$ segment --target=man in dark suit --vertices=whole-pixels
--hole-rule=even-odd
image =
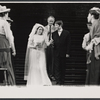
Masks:
[[[46,54],[47,64],[47,68],[48,76],[49,76],[51,80],[55,80],[53,76],[53,51],[52,44],[48,46],[47,45]],[[49,16],[47,20],[48,24],[49,25],[45,26],[47,38],[48,41],[52,40],[52,34],[55,30],[55,28],[53,24],[54,24],[55,18],[53,16]]]
[[[54,74],[57,84],[62,85],[64,84],[65,71],[66,63],[66,56],[68,59],[69,55],[70,43],[70,35],[69,31],[65,30],[62,28],[63,24],[63,22],[61,21],[56,21],[55,24],[55,28],[58,30],[52,33],[52,38],[54,41],[54,65],[55,71],[54,69]]]

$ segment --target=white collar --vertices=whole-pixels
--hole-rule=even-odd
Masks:
[[[59,31],[58,29],[58,32],[62,32],[63,31],[62,27]]]
[[[52,25],[50,26],[52,27],[54,26]],[[50,25],[47,26],[49,27]]]

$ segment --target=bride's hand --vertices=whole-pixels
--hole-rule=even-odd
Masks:
[[[36,48],[40,49],[41,47],[42,49],[42,44],[38,42],[36,45]]]
[[[34,44],[30,44],[29,47],[30,48],[36,48],[37,46],[37,44],[35,42]]]

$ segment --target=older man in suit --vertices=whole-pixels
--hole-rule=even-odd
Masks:
[[[70,35],[69,31],[65,30],[62,28],[63,24],[63,22],[61,21],[56,21],[55,24],[55,28],[58,30],[52,33],[52,38],[54,41],[54,69],[55,67],[54,74],[55,78],[58,85],[63,85],[64,83],[65,72],[66,62],[66,56],[68,59],[69,55],[70,43]]]
[[[48,75],[50,78],[50,79],[54,80],[53,73],[53,59],[54,61],[53,56],[53,49],[52,45],[53,47],[52,43],[49,47],[48,45],[46,51],[47,65],[47,69]],[[49,25],[45,26],[47,33],[46,31],[47,39],[49,42],[52,38],[52,34],[55,30],[55,28],[53,24],[54,24],[55,18],[53,16],[49,16],[47,20],[48,24]]]

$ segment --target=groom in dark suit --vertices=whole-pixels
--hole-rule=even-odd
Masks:
[[[55,24],[55,28],[58,30],[54,32],[53,31],[52,38],[54,41],[54,69],[55,67],[54,74],[55,78],[57,83],[55,84],[62,85],[64,84],[65,71],[66,67],[65,69],[66,65],[66,56],[68,59],[69,55],[70,43],[70,35],[69,31],[65,30],[62,28],[63,24],[63,22],[61,21],[56,21]]]

